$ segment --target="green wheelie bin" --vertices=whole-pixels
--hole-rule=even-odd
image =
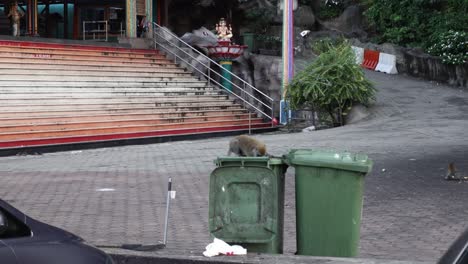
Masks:
[[[210,175],[209,202],[209,229],[211,236],[221,239],[230,244],[236,244],[245,247],[248,252],[256,252],[276,254],[282,253],[283,249],[284,181],[284,176],[287,166],[281,158],[257,157],[222,157],[215,160],[217,167]]]
[[[247,50],[252,53],[255,52],[256,52],[255,41],[255,37],[257,36],[253,33],[247,32],[242,35],[243,39],[243,45],[245,45],[247,46]]]
[[[306,150],[291,150],[286,157],[286,162],[295,168],[296,206],[297,254],[301,255],[347,257],[357,256],[358,252],[363,195],[364,176],[372,169],[372,162],[365,154],[355,154],[344,152]]]

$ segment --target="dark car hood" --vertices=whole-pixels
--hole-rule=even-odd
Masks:
[[[59,241],[83,241],[82,238],[62,229],[58,228],[36,220],[28,216],[9,204],[5,201],[0,199],[0,206],[26,225],[31,229],[31,236],[38,240]]]
[[[38,221],[31,218],[4,201],[0,199],[0,207],[26,226],[31,230],[30,235],[26,234],[21,236],[0,240],[0,251],[3,245],[3,256],[1,251],[0,254],[0,264],[15,264],[19,263],[24,264],[61,264],[65,263],[70,264],[108,264],[113,263],[112,259],[104,252],[88,244],[84,243],[83,239],[71,233],[59,228]],[[7,258],[6,260],[1,257]]]

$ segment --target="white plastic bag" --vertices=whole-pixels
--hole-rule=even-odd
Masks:
[[[238,255],[245,255],[247,254],[247,250],[239,245],[235,245],[231,246],[222,240],[215,238],[214,237],[214,241],[208,245],[207,245],[206,249],[203,253],[204,256],[209,257],[220,255],[220,254],[229,256]]]

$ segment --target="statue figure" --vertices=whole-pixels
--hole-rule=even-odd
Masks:
[[[225,22],[224,18],[221,18],[219,22],[219,24],[216,24],[216,28],[217,34],[218,39],[226,41],[230,41],[233,35],[232,33],[232,29],[231,25],[227,25],[226,20]]]
[[[18,5],[17,1],[13,1],[10,6],[8,15],[6,16],[10,19],[12,26],[12,35],[16,37],[19,36],[20,36],[20,21],[23,16],[24,16],[24,13],[18,10]]]

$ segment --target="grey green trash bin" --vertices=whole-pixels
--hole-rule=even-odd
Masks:
[[[287,163],[295,168],[296,206],[297,254],[302,255],[348,257],[356,256],[358,252],[363,195],[364,176],[371,170],[372,162],[366,155],[343,152],[304,150],[292,150],[286,157]]]
[[[242,35],[243,39],[243,45],[245,45],[247,46],[247,50],[252,53],[256,51],[255,42],[255,40],[256,34],[254,33],[247,32]]]
[[[242,245],[250,252],[257,252],[279,254],[283,252],[284,176],[287,166],[282,159],[263,157],[226,157],[215,160],[217,167],[210,175],[209,204],[209,229],[212,236],[221,239],[230,244]]]

